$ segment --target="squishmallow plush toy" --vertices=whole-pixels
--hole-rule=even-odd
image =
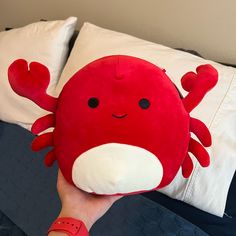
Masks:
[[[209,90],[217,84],[218,72],[210,65],[203,65],[196,68],[196,73],[190,72],[184,75],[181,81],[183,87],[188,93],[186,97],[181,97],[175,86],[168,77],[164,70],[149,62],[135,57],[120,55],[114,55],[101,58],[90,63],[78,71],[65,85],[58,98],[52,97],[46,93],[50,78],[48,69],[40,63],[33,62],[28,65],[26,61],[21,59],[15,61],[9,68],[8,74],[10,85],[16,93],[33,101],[39,106],[51,113],[36,120],[32,127],[32,133],[38,134],[50,127],[54,127],[54,131],[41,134],[32,142],[32,150],[37,151],[52,145],[52,150],[45,156],[45,164],[50,167],[56,159],[62,172],[68,182],[87,192],[104,195],[125,195],[143,192],[161,188],[169,184],[174,178],[180,168],[184,177],[189,177],[193,168],[193,163],[188,153],[192,153],[203,167],[209,166],[209,156],[205,148],[211,145],[211,136],[206,126],[200,120],[190,117],[190,113],[198,104]],[[191,137],[191,133],[195,134],[200,142]]]

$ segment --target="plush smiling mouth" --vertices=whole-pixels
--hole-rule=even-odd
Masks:
[[[118,118],[123,118],[127,116],[127,114],[118,115],[114,114],[112,114],[113,117]]]

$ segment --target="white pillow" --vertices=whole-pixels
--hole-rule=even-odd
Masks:
[[[32,102],[15,94],[8,83],[7,71],[10,64],[16,59],[23,58],[29,62],[36,61],[42,63],[48,67],[51,75],[50,86],[49,84],[48,93],[52,94],[58,81],[60,75],[67,58],[69,40],[73,34],[77,20],[77,17],[69,17],[68,19],[55,21],[41,22],[34,23],[21,28],[13,29],[9,31],[0,32],[0,119],[5,121],[22,125],[24,127],[29,128],[36,119],[46,113]]]
[[[70,78],[73,74],[88,63],[103,56],[119,54],[135,56],[146,60],[166,69],[167,73],[183,94],[186,95],[180,84],[180,80],[183,74],[189,71],[194,71],[198,65],[209,63],[213,65],[219,72],[219,81],[216,87],[209,93],[195,110],[191,114],[192,117],[200,118],[210,129],[213,139],[213,145],[209,150],[211,157],[211,167],[204,169],[200,167],[196,162],[194,171],[189,179],[184,179],[180,171],[172,183],[161,191],[174,198],[184,201],[212,214],[223,216],[229,186],[236,168],[236,95],[236,69],[231,67],[224,66],[215,62],[203,59],[188,53],[176,50],[157,44],[142,40],[126,34],[116,32],[98,27],[89,23],[85,23],[82,28],[57,86],[57,93],[59,94],[64,85]]]

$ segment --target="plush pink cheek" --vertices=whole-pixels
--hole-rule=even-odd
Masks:
[[[77,187],[87,192],[92,192],[92,193],[109,195],[118,194],[125,194],[148,191],[157,187],[161,182],[163,175],[163,171],[162,164],[154,154],[140,147],[130,145],[117,143],[108,143],[90,149],[79,156],[75,161],[72,168],[72,180]]]

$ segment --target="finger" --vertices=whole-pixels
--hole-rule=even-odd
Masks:
[[[110,201],[112,204],[117,201],[123,197],[123,195],[119,195],[117,196],[110,196]]]
[[[62,175],[60,168],[58,170],[58,179],[60,179]]]
[[[60,189],[63,185],[64,185],[65,181],[62,173],[60,169],[58,169],[58,174],[57,183],[57,187],[59,191]]]

